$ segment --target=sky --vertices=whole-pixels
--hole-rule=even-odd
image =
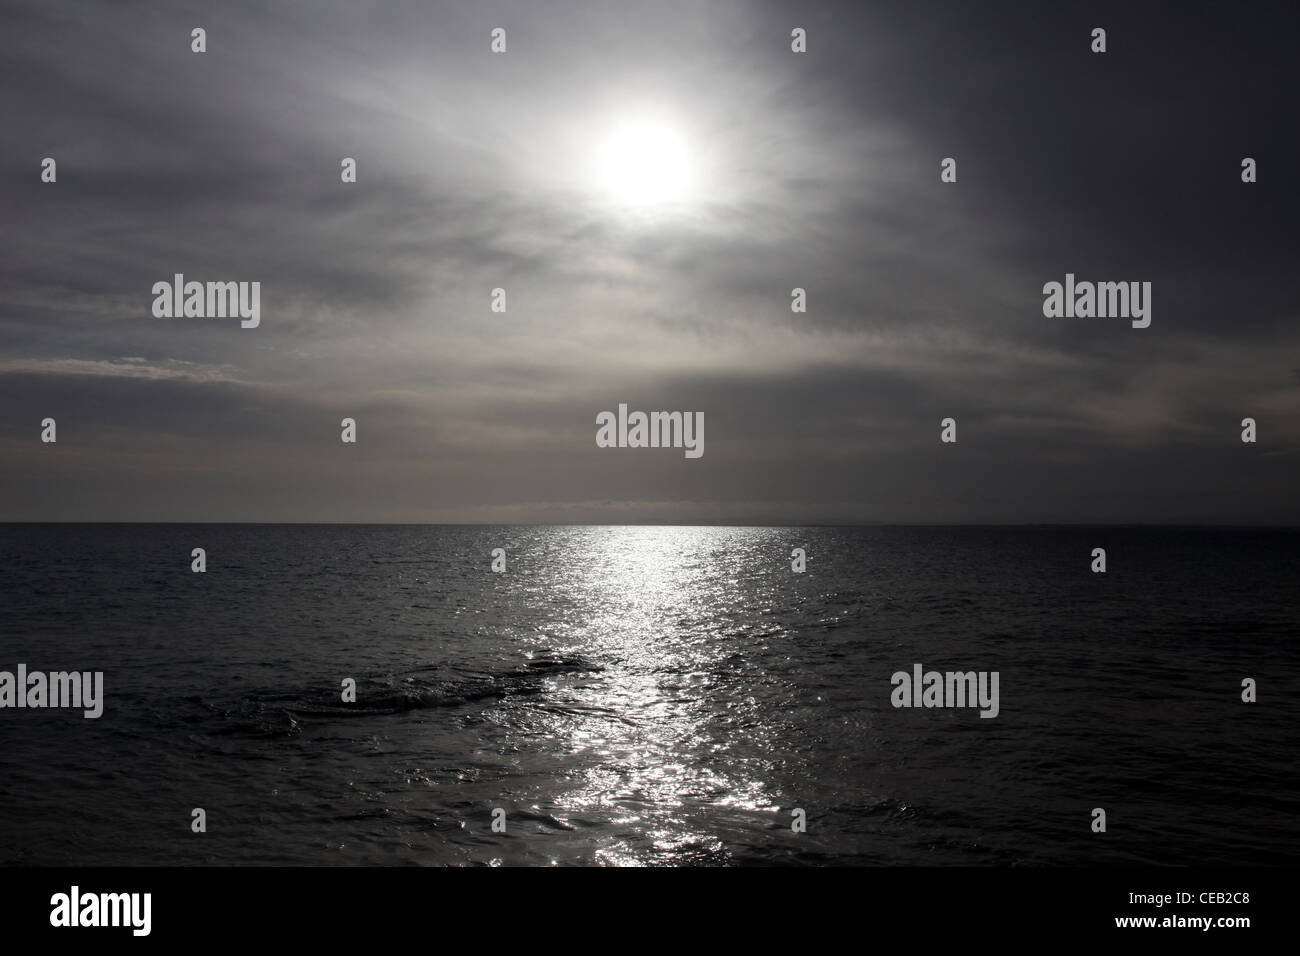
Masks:
[[[820,2],[336,2],[112,3],[6,0],[0,25],[0,521],[667,523],[1101,523],[1300,524],[1300,340],[1297,4]],[[597,447],[596,416],[619,405],[704,414],[704,450]],[[1043,286],[1073,273],[1081,280],[1151,282],[1151,327],[1115,318],[1045,317]],[[191,280],[260,282],[261,320],[154,317],[152,286],[179,273]],[[630,158],[617,150],[628,130],[655,130]],[[1257,182],[1241,182],[1242,158],[1257,160]],[[1256,419],[1258,441],[1242,443],[1242,418]],[[356,443],[340,441],[344,417],[356,420]],[[193,28],[206,30],[206,53],[191,52]],[[356,159],[356,183],[341,181],[343,158]],[[1092,53],[1094,27],[1106,29],[1106,53]],[[57,442],[41,441],[44,418],[56,419]],[[42,182],[43,158],[56,159],[57,181]],[[956,420],[956,443],[939,440],[946,417]],[[956,182],[940,181],[943,159],[956,160]],[[792,289],[805,289],[807,311],[791,311]],[[806,52],[791,51],[793,29],[806,30]],[[493,29],[505,30],[505,53],[491,51]]]

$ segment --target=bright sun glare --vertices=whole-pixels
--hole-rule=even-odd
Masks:
[[[672,129],[656,122],[642,121],[627,124],[616,131],[605,144],[598,158],[598,174],[602,184],[615,200],[632,205],[645,205],[679,200],[685,197],[690,183],[688,157],[685,145]]]

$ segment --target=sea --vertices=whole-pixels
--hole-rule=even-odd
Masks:
[[[93,720],[74,709],[0,708],[0,866],[427,866],[458,865],[955,866],[1296,865],[1300,856],[1300,530],[1115,527],[838,527],[0,524],[0,670],[103,672],[103,716]],[[926,671],[998,674],[996,717],[971,706],[897,707],[895,675]]]

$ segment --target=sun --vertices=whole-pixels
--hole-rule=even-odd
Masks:
[[[614,131],[598,154],[596,168],[598,182],[614,201],[633,206],[643,206],[674,202],[687,198],[691,183],[689,156],[684,141],[671,127],[658,121],[638,120],[626,123]]]

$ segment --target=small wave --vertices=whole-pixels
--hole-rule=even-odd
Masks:
[[[330,689],[289,693],[277,692],[255,693],[230,703],[203,702],[209,716],[221,724],[211,733],[262,736],[291,736],[300,732],[303,719],[343,719],[395,714],[415,710],[450,707],[539,693],[552,675],[602,671],[600,666],[579,657],[548,657],[527,662],[523,667],[496,673],[463,675],[441,679],[431,676],[441,669],[435,664],[387,678],[358,678],[355,702],[343,702],[340,691]]]

